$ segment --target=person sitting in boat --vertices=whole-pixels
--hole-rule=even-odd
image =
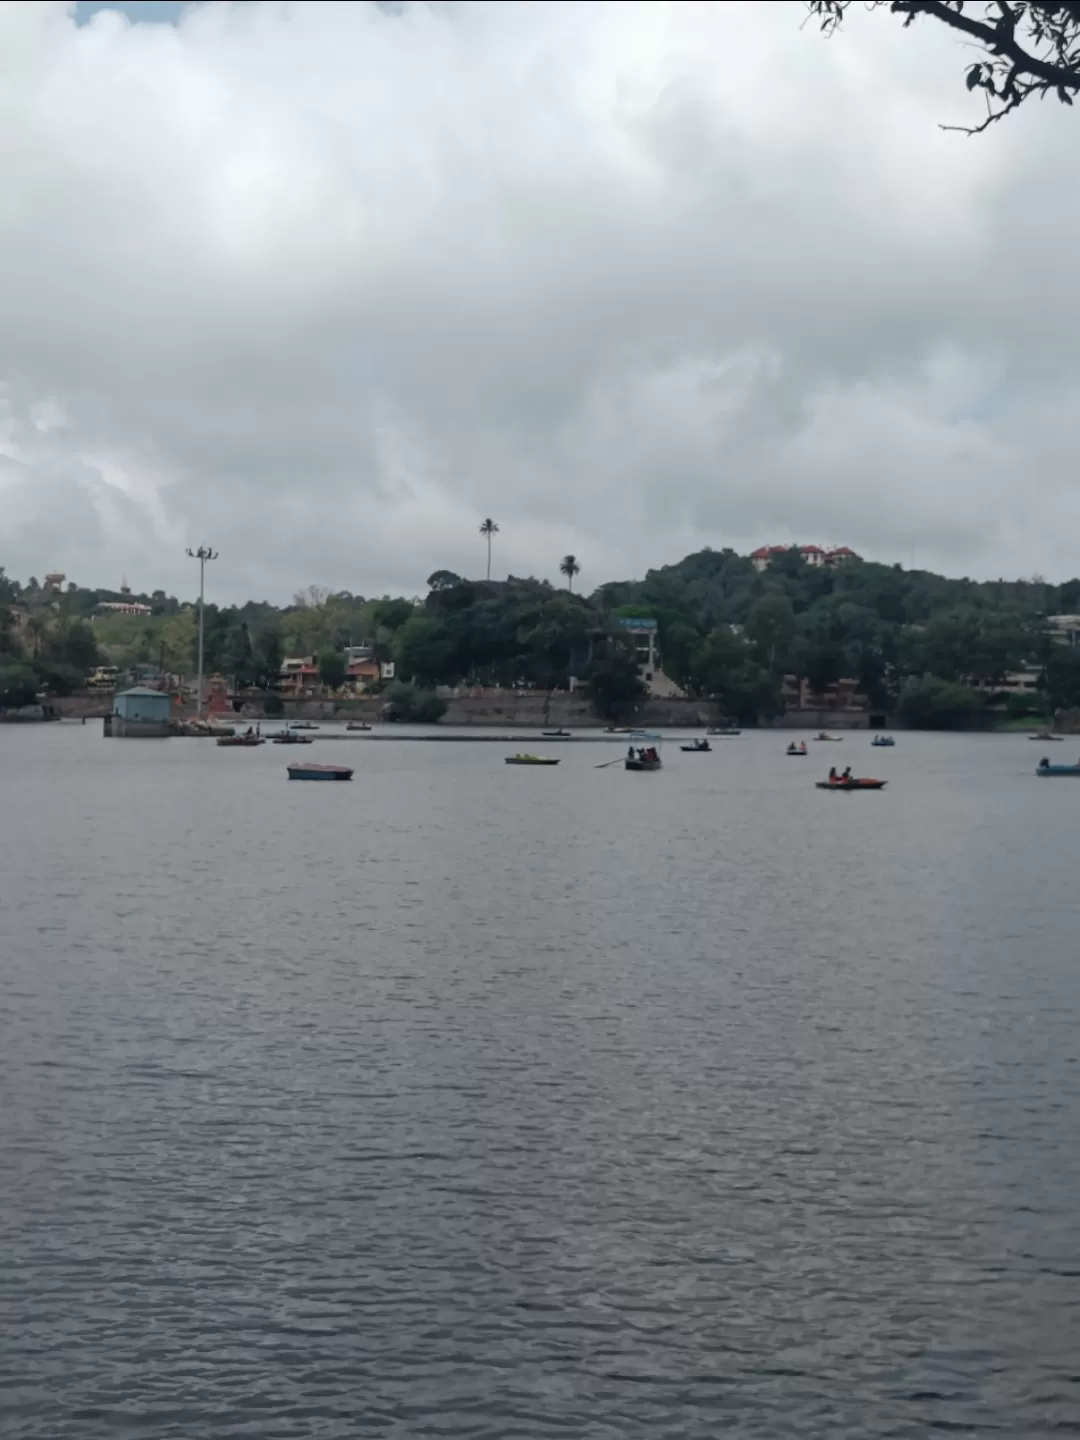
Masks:
[[[628,747],[627,758],[631,760],[635,758],[636,752],[634,747],[635,746],[631,745]]]
[[[845,782],[850,781],[851,777],[851,770],[850,765],[845,768],[840,777],[840,781]]]
[[[839,778],[837,772],[835,765],[830,767],[828,778],[830,783],[836,783]]]

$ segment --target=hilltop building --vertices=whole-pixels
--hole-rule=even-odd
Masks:
[[[128,601],[120,602],[101,602],[96,606],[97,610],[103,613],[122,614],[141,616],[149,616],[153,613],[151,606],[137,602]]]
[[[860,560],[860,556],[846,545],[829,549],[812,544],[799,546],[787,545],[763,546],[752,552],[749,557],[756,570],[760,572],[769,568],[773,561],[794,551],[798,553],[804,563],[815,568],[822,567],[835,568]]]

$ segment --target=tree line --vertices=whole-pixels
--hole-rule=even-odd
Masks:
[[[777,556],[762,573],[735,552],[706,550],[649,573],[644,581],[603,586],[601,604],[657,618],[665,672],[689,694],[718,700],[729,714],[748,720],[779,710],[784,677],[794,677],[818,695],[843,678],[854,681],[872,709],[924,724],[965,723],[995,699],[1011,674],[1028,669],[1039,674],[1039,694],[1013,700],[1014,711],[1063,708],[1080,703],[1080,655],[1055,643],[1047,632],[1046,615],[1073,612],[1080,606],[1080,579],[1055,587],[1042,580],[978,582],[861,561],[835,568],[808,564],[796,548]]]
[[[686,694],[745,724],[772,717],[783,707],[785,682],[794,678],[819,695],[841,679],[853,681],[873,709],[927,725],[971,723],[1015,671],[1030,667],[1039,674],[1039,694],[1009,699],[1015,714],[1080,706],[1080,653],[1052,643],[1045,616],[1080,609],[1080,579],[1056,587],[1042,580],[978,582],[865,562],[834,568],[809,566],[796,549],[778,555],[763,573],[732,550],[705,549],[636,581],[610,581],[586,596],[571,588],[581,568],[573,555],[561,563],[566,589],[532,578],[472,581],[444,569],[428,577],[426,596],[370,598],[311,585],[284,608],[257,601],[234,607],[205,607],[206,670],[234,677],[239,687],[273,688],[286,656],[316,656],[322,681],[333,689],[344,678],[346,645],[370,645],[377,660],[394,662],[398,680],[419,691],[464,684],[558,690],[574,679],[587,686],[600,713],[613,718],[630,713],[645,693],[624,621],[647,617],[657,623],[662,669]],[[143,662],[177,673],[194,670],[196,611],[159,591],[143,599],[150,616],[95,615],[98,603],[116,593],[69,587],[62,595],[10,581],[0,575],[0,667],[9,689],[73,689],[101,659],[126,667]]]

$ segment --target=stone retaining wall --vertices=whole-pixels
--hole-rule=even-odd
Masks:
[[[450,726],[498,726],[519,729],[573,728],[603,725],[584,694],[519,692],[509,690],[484,694],[447,697],[447,711],[441,723]],[[632,722],[646,728],[702,728],[716,722],[715,709],[698,700],[652,698],[641,705]],[[345,722],[351,718],[377,724],[382,718],[383,697],[374,697],[353,701],[312,700],[285,700],[281,723],[302,719]],[[772,723],[779,729],[867,729],[868,718],[865,712],[845,710],[788,711]],[[63,717],[102,717],[112,713],[112,693],[91,692],[58,698],[51,702]],[[263,718],[274,724],[275,717],[265,717],[260,706],[247,704],[236,716],[230,711],[213,717],[227,723],[232,720]],[[192,718],[195,713],[194,703],[173,707],[172,718]]]

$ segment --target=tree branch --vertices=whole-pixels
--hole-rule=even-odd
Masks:
[[[1004,118],[1022,103],[1026,95],[1018,92],[1011,97],[1005,105],[997,110],[991,110],[980,124],[974,127],[939,124],[938,128],[943,131],[961,133],[971,136],[981,134],[996,122]]]
[[[1029,75],[1050,85],[1080,90],[1080,76],[1075,69],[1045,61],[1023,49],[1015,40],[1016,17],[1006,3],[1002,5],[1002,20],[995,25],[973,19],[937,0],[892,0],[893,11],[908,15],[907,24],[919,14],[929,15],[946,25],[978,40],[994,53],[1008,58],[1017,72]]]
[[[1055,91],[1060,102],[1072,106],[1075,93],[1080,93],[1080,0],[982,0],[982,18],[975,18],[965,8],[965,0],[866,0],[866,9],[886,9],[902,18],[905,29],[923,15],[970,39],[981,51],[983,56],[968,67],[966,77],[967,90],[981,89],[988,98],[989,114],[978,127],[944,126],[940,128],[976,135],[1014,111],[1033,95]],[[840,26],[853,0],[808,0],[807,11],[818,18],[823,32],[831,36]]]

